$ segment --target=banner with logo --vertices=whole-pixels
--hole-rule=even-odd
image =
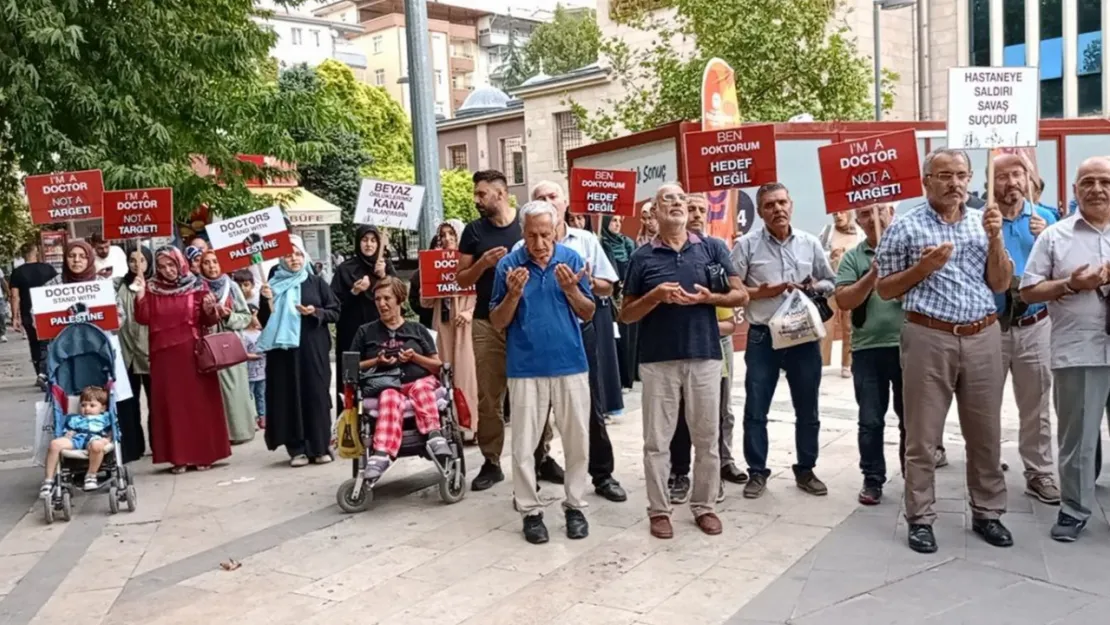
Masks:
[[[76,220],[98,219],[102,217],[103,197],[104,188],[101,169],[28,176],[25,180],[25,190],[33,222],[36,226]]]
[[[575,168],[571,172],[571,181],[569,193],[570,212],[576,214],[630,217],[636,213],[636,171]]]
[[[914,129],[900,131],[818,147],[818,155],[827,214],[865,207],[880,203],[892,203],[922,196],[922,188],[917,141]]]
[[[173,194],[171,188],[155,188],[104,192],[103,236],[110,240],[117,239],[167,237],[173,237]]]
[[[757,187],[777,180],[775,129],[774,124],[764,124],[724,130],[711,130],[684,134],[687,170],[688,193],[697,193]]]
[[[87,322],[107,331],[118,330],[120,322],[112,280],[95,280],[95,281],[39,287],[30,289],[31,303],[35,326],[39,338],[44,340],[53,339],[67,326],[76,323]]]
[[[734,71],[726,62],[718,58],[713,58],[708,62],[703,75],[702,92],[702,130],[717,130],[738,127],[741,121]],[[720,238],[731,244],[735,234],[737,202],[737,193],[734,189],[708,192],[707,234]]]
[[[206,228],[213,249],[216,253],[223,272],[227,273],[269,260],[276,259],[292,253],[293,249],[289,233],[285,226],[284,218],[279,208],[275,206],[237,217],[211,223]]]
[[[424,187],[418,185],[363,179],[360,189],[355,213],[353,219],[354,223],[411,230],[417,230],[424,192]]]
[[[455,296],[475,295],[476,287],[465,288],[460,287],[457,282],[458,252],[451,250],[426,250],[419,252],[420,292],[421,298],[441,298]]]

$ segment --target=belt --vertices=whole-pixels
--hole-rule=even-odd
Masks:
[[[1044,319],[1048,316],[1047,308],[1042,308],[1039,312],[1017,319],[1012,322],[1012,327],[1028,327],[1033,325]]]
[[[982,319],[967,324],[957,324],[944,321],[911,311],[906,311],[906,320],[912,323],[958,336],[963,337],[973,336],[985,330],[997,321],[997,314],[993,313]]]

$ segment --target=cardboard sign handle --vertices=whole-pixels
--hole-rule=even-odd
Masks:
[[[985,199],[985,206],[989,206],[995,202],[994,198],[994,194],[995,174],[994,176],[995,167],[994,163],[996,150],[992,148],[988,150],[987,179],[987,195]]]
[[[883,227],[881,223],[879,212],[879,205],[874,203],[871,207],[871,212],[872,222],[876,231],[876,243],[880,242],[883,232]]]

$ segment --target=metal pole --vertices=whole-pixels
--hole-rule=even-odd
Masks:
[[[931,56],[929,48],[929,17],[930,5],[928,0],[918,0],[917,13],[918,20],[917,29],[919,77],[919,120],[931,120]]]
[[[416,183],[425,187],[422,210],[420,215],[418,247],[422,248],[428,245],[443,217],[443,202],[439,174],[438,144],[434,106],[435,98],[432,67],[429,48],[429,29],[426,0],[405,0],[404,5],[406,38],[408,55],[410,106],[413,130]]]
[[[873,52],[874,72],[874,95],[875,119],[881,121],[883,116],[882,109],[882,91],[880,49],[881,51],[880,19],[882,6],[878,0],[873,1],[873,24],[874,46]]]

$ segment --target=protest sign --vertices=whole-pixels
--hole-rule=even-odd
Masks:
[[[576,214],[631,217],[635,214],[636,194],[636,171],[597,169],[573,168],[571,174],[570,197],[570,212]]]
[[[737,127],[741,124],[738,96],[735,80],[735,72],[728,63],[719,58],[713,58],[707,62],[703,75],[701,94],[702,130],[719,130]],[[737,213],[739,206],[739,192],[734,190],[707,194],[709,204],[706,219],[706,229],[708,234],[726,241],[732,241],[736,231]]]
[[[427,250],[419,252],[420,294],[422,298],[438,298],[467,295],[472,295],[476,293],[476,289],[473,285],[469,288],[463,288],[458,285],[456,275],[459,255],[457,251],[451,250]]]
[[[412,230],[417,230],[424,192],[424,187],[402,183],[363,179],[360,189],[355,214],[353,219],[355,223]]]
[[[879,203],[890,203],[922,196],[922,190],[917,141],[914,129],[900,131],[818,147],[818,152],[826,209],[829,214],[868,206]]]
[[[227,273],[269,260],[276,259],[292,253],[293,249],[282,213],[278,207],[274,206],[238,217],[211,223],[206,228],[213,249],[216,253],[223,273]]]
[[[30,288],[31,304],[36,330],[40,340],[54,339],[66,325],[83,322],[91,323],[106,331],[118,330],[120,322],[112,280],[94,280],[94,281]]]
[[[1037,67],[955,67],[949,69],[947,147],[955,149],[982,149],[1006,147],[1034,147],[1038,141],[1040,82]]]
[[[104,201],[103,234],[106,239],[149,238],[154,237],[172,237],[173,203],[171,188],[157,188],[116,191],[108,191],[104,193]]]
[[[711,130],[684,134],[687,169],[687,192],[698,193],[760,186],[777,180],[775,130],[773,123],[721,130]]]
[[[31,211],[32,221],[35,225],[44,225],[66,221],[102,218],[103,194],[103,181],[101,169],[81,171],[29,176],[25,180],[25,190]]]

